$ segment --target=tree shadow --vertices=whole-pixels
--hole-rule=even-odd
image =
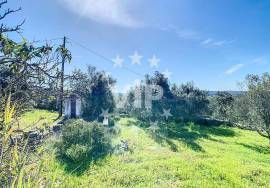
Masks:
[[[168,144],[169,147],[171,151],[176,152],[178,151],[178,148],[176,144],[165,136],[159,133],[150,133],[151,138],[155,140],[155,142],[161,145]]]
[[[195,130],[208,135],[218,136],[227,137],[233,137],[237,135],[237,133],[233,130],[226,127],[223,127],[219,126],[220,127],[213,126],[209,127],[209,126],[200,125],[196,125],[192,128],[195,132]]]
[[[80,176],[84,174],[88,169],[89,171],[90,166],[94,164],[100,164],[100,162],[109,154],[105,154],[101,155],[99,157],[91,158],[90,157],[86,159],[79,162],[75,162],[70,160],[69,159],[62,156],[57,156],[57,159],[60,164],[68,174],[71,174],[76,176]]]
[[[196,118],[191,121],[195,122],[197,124],[207,126],[223,126],[221,125],[233,126],[233,124],[231,122],[222,120],[215,119],[207,117],[198,117],[200,118]]]
[[[139,123],[138,122],[138,121],[134,119],[127,119],[127,122],[123,124],[126,126],[133,126]]]
[[[206,139],[210,137],[206,134],[199,131],[190,129],[190,127],[186,127],[183,125],[181,125],[179,126],[168,127],[168,138],[180,141],[184,143],[187,147],[195,151],[200,152],[205,152],[205,150],[199,145],[200,144],[196,141],[202,138],[204,138]]]
[[[168,144],[171,150],[175,152],[176,151],[178,151],[177,145],[171,140],[174,140],[184,143],[187,147],[194,151],[199,152],[205,152],[204,148],[200,145],[198,141],[201,139],[206,139],[217,142],[223,143],[225,143],[217,139],[213,138],[213,136],[224,137],[231,137],[236,136],[236,133],[232,130],[228,128],[224,127],[212,127],[199,125],[192,123],[183,123],[167,122],[169,123],[164,123],[159,125],[160,129],[156,132],[155,133],[149,131],[148,126],[149,128],[149,123],[144,123],[142,127],[145,130],[149,133],[150,132],[150,135],[155,141],[156,142],[160,144],[164,144],[164,143]]]
[[[252,145],[241,143],[237,143],[237,144],[249,149],[257,152],[263,154],[270,154],[270,147],[266,147],[257,145]]]

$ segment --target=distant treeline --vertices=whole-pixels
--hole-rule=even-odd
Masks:
[[[238,96],[246,93],[246,91],[223,91],[230,94],[234,96]],[[218,94],[217,93],[220,91],[208,91],[208,95],[210,96],[214,96]]]

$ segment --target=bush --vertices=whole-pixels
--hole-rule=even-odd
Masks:
[[[95,122],[87,122],[83,120],[70,120],[65,123],[62,134],[62,140],[57,144],[58,150],[60,156],[65,158],[74,162],[78,162],[88,160],[94,160],[109,153],[111,149],[111,139],[106,127]]]
[[[110,117],[109,120],[108,126],[112,128],[113,127],[115,127],[115,123],[114,119]]]
[[[223,91],[219,91],[216,95],[211,98],[210,103],[210,108],[213,117],[223,120],[230,121],[233,119],[234,114],[233,110],[234,108],[234,104],[236,99],[233,95],[228,92]]]

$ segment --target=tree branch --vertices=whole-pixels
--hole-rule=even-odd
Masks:
[[[3,5],[7,3],[7,0],[0,2],[0,7],[1,9]]]
[[[21,30],[21,26],[25,23],[25,21],[24,19],[21,23],[14,27],[9,27],[5,26],[2,22],[0,29],[0,35],[1,33],[14,32],[19,32],[17,31]]]
[[[10,14],[17,12],[21,10],[21,7],[15,10],[9,9],[8,9],[5,11],[3,15],[0,15],[0,20],[4,19],[4,18]]]

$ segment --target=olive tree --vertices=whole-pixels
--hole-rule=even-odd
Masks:
[[[234,101],[235,99],[233,95],[228,92],[222,91],[218,91],[216,95],[211,98],[210,106],[213,116],[220,119],[226,120],[230,120],[232,117],[232,112]]]
[[[20,10],[22,9],[20,8],[14,10],[7,8],[6,10],[3,6],[7,4],[7,0],[3,1],[0,1],[0,184],[4,187],[22,187],[26,186],[26,182],[31,188],[31,181],[37,177],[29,175],[33,175],[32,170],[27,171],[29,178],[21,177],[25,172],[25,166],[28,161],[28,151],[26,147],[19,149],[20,148],[18,144],[24,144],[24,142],[18,142],[12,138],[14,131],[14,119],[21,114],[24,109],[30,104],[33,99],[56,90],[59,76],[58,66],[59,62],[57,58],[65,56],[65,58],[71,59],[71,55],[66,48],[62,46],[54,48],[50,45],[35,46],[34,43],[30,43],[24,38],[19,39],[16,41],[10,38],[11,33],[15,34],[19,33],[18,37],[22,37],[21,28],[24,22],[23,20],[20,24],[14,26],[6,25],[5,22],[5,18],[10,16]]]
[[[260,135],[269,139],[270,142],[270,73],[266,73],[261,76],[255,75],[248,75],[246,79],[247,83],[247,92],[246,96],[248,104],[248,113],[246,116],[247,124],[257,131]]]
[[[69,88],[71,92],[78,95],[83,98],[83,116],[84,116],[90,119],[95,119],[99,117],[104,110],[108,110],[109,113],[114,111],[115,103],[114,98],[111,89],[116,82],[113,78],[102,71],[97,71],[95,66],[88,66],[86,73],[80,70],[75,70],[70,77],[69,82]]]
[[[176,110],[176,114],[181,117],[185,119],[191,119],[199,117],[197,116],[205,115],[208,110],[208,104],[209,102],[207,98],[207,92],[196,87],[193,82],[187,82],[189,83],[182,84],[178,86],[177,85],[173,85],[172,89],[174,96],[174,105]]]
[[[3,0],[0,4],[0,11],[3,12],[0,16],[0,41],[0,107],[2,107],[1,111],[3,111],[7,97],[11,94],[11,101],[16,104],[16,111],[18,115],[34,101],[33,99],[42,98],[43,95],[47,96],[57,92],[60,73],[58,66],[60,63],[60,58],[64,56],[66,59],[71,60],[71,53],[61,45],[58,48],[48,44],[37,46],[33,43],[29,42],[24,38],[22,37],[21,40],[15,41],[9,37],[9,33],[21,33],[17,36],[22,36],[21,29],[22,25],[24,21],[16,26],[8,26],[4,24],[4,19],[14,13],[20,10],[20,8],[15,10],[7,9],[3,11],[3,6],[8,2]]]

